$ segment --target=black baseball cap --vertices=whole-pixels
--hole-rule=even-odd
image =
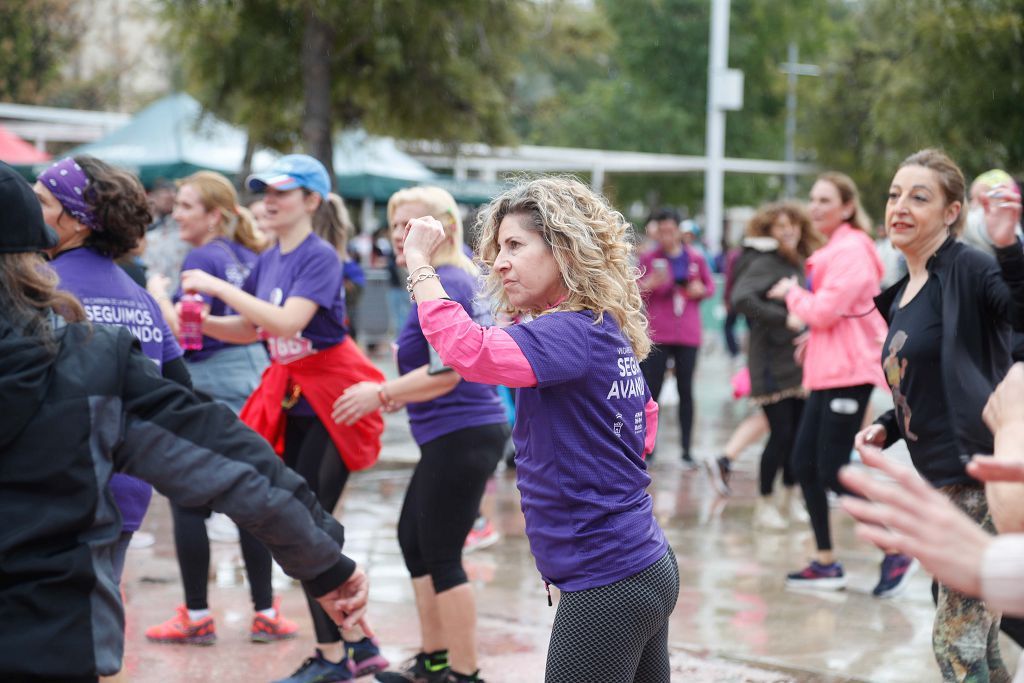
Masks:
[[[56,232],[44,222],[40,204],[28,182],[6,163],[0,161],[0,253],[35,252],[51,249],[57,246],[59,240]]]

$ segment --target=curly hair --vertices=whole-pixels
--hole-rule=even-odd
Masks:
[[[82,155],[73,157],[89,179],[89,184],[83,197],[94,213],[102,230],[91,230],[84,245],[112,259],[117,259],[134,249],[143,237],[152,218],[144,188],[139,180],[129,172],[114,167],[92,156]]]
[[[499,252],[498,230],[505,217],[511,215],[523,218],[524,227],[539,233],[551,250],[569,294],[567,298],[553,310],[571,311],[592,310],[598,323],[606,312],[613,317],[630,343],[638,360],[645,358],[652,347],[638,283],[640,274],[631,257],[635,249],[631,225],[604,198],[573,177],[554,176],[525,181],[500,195],[484,208],[478,216],[480,258],[488,269],[484,290],[501,313],[514,314],[525,312],[514,309],[503,290],[500,275],[493,269]]]
[[[799,257],[802,261],[825,243],[824,237],[814,229],[806,211],[799,203],[783,201],[766,204],[760,207],[748,223],[745,234],[749,237],[770,237],[771,229],[780,216],[785,216],[792,224],[800,229],[800,238],[796,250]]]
[[[448,191],[436,186],[415,186],[400,190],[390,197],[387,206],[387,214],[389,226],[398,207],[405,204],[419,203],[425,207],[431,216],[440,221],[451,241],[440,246],[432,259],[432,265],[454,265],[474,276],[479,275],[479,270],[475,263],[463,252],[464,234],[460,211],[455,199]]]

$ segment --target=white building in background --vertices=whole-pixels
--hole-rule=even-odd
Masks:
[[[75,79],[87,80],[108,75],[116,81],[117,100],[113,104],[119,111],[134,111],[171,90],[171,60],[162,42],[165,28],[159,19],[159,4],[154,0],[77,0],[74,5],[83,29],[78,48],[65,67],[67,74]]]

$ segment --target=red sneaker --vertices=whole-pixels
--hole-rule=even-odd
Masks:
[[[265,643],[294,638],[297,634],[298,628],[296,624],[281,615],[280,598],[276,598],[273,605],[277,616],[273,619],[260,613],[255,614],[251,629],[250,638],[252,642]]]
[[[189,619],[188,610],[182,605],[177,607],[176,616],[161,624],[150,627],[145,632],[146,638],[152,642],[203,645],[212,645],[216,640],[215,625],[211,615],[193,622]]]
[[[491,546],[498,542],[501,538],[500,534],[494,527],[491,520],[481,517],[476,521],[465,539],[464,544],[463,552],[468,553]]]

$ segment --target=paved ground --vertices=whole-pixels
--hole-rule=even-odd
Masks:
[[[836,545],[852,582],[848,591],[819,595],[784,591],[784,574],[800,566],[811,550],[811,533],[803,526],[780,533],[755,532],[751,523],[758,449],[750,449],[740,466],[733,496],[726,501],[712,495],[702,473],[683,470],[678,461],[678,431],[670,398],[666,396],[658,452],[651,465],[656,514],[678,556],[683,585],[670,632],[675,681],[748,683],[865,681],[915,683],[939,679],[929,648],[932,617],[928,578],[918,573],[906,594],[888,602],[870,597],[881,553],[853,539],[849,518],[835,515]],[[166,500],[156,499],[143,527],[158,540],[152,548],[130,552],[127,570],[127,679],[140,682],[267,681],[287,675],[313,651],[314,637],[300,589],[283,576],[276,585],[287,615],[301,623],[301,635],[296,641],[256,646],[247,641],[251,607],[236,544],[215,544],[210,596],[220,638],[216,646],[201,648],[149,644],[143,637],[144,627],[167,618],[182,599]],[[512,471],[501,470],[491,485],[487,503],[504,537],[497,545],[467,556],[465,565],[477,589],[482,673],[490,683],[541,682],[548,634],[555,610],[547,606],[544,589],[528,550]],[[347,551],[368,567],[372,583],[372,616],[387,656],[397,662],[418,650],[415,606],[395,537],[395,523],[416,452],[401,414],[390,417],[383,460],[374,470],[354,475],[337,513],[347,528]],[[747,409],[728,398],[729,363],[713,352],[702,355],[698,373],[697,455],[713,455]],[[1006,647],[1007,661],[1016,662],[1016,651]]]

